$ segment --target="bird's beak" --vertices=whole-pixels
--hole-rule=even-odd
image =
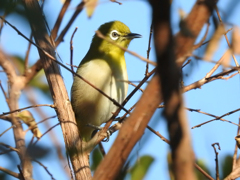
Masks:
[[[124,36],[128,39],[141,38],[142,36],[142,35],[135,33],[130,33]]]

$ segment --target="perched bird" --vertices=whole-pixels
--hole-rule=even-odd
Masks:
[[[125,59],[123,50],[109,42],[100,38],[95,34],[89,49],[79,66],[76,73],[78,74],[121,104],[127,94],[128,84],[122,81],[128,79]],[[116,105],[98,91],[82,80],[79,77],[75,76],[71,91],[71,101],[80,133],[81,136],[84,141],[89,141],[94,130],[92,127],[88,127],[87,124],[99,126],[109,120],[112,115],[112,113],[116,111],[117,107]],[[141,37],[141,35],[135,33],[131,33],[130,29],[126,25],[119,21],[111,21],[100,26],[99,31],[108,39],[123,47],[127,48],[132,39]]]

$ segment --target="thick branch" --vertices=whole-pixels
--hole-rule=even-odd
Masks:
[[[21,76],[17,76],[16,72],[14,67],[8,59],[7,56],[0,52],[0,64],[5,72],[6,72],[9,82],[10,87],[9,90],[8,104],[10,111],[14,111],[14,110],[18,109],[18,102],[21,92],[21,91],[24,86],[24,78]],[[32,178],[32,165],[30,160],[26,152],[25,139],[24,135],[25,135],[21,124],[14,115],[13,113],[11,119],[11,120],[13,127],[14,125],[13,131],[16,147],[17,150],[18,148],[18,154],[21,162],[23,175],[26,180],[31,180]]]
[[[191,53],[194,48],[194,46],[193,45],[204,24],[207,22],[212,13],[214,6],[215,8],[216,1],[214,0],[198,0],[184,21],[184,23],[189,32],[191,32],[191,36],[184,33],[184,31],[180,31],[176,36],[175,41],[176,39],[176,46],[175,51],[177,62],[180,66],[181,65],[183,64],[188,54]]]
[[[196,179],[194,171],[194,163],[195,157],[192,148],[189,127],[185,113],[180,89],[179,85],[181,80],[180,69],[182,65],[178,67],[175,62],[173,37],[171,32],[170,21],[170,2],[166,0],[167,1],[150,1],[153,9],[153,27],[155,35],[154,37],[155,43],[156,53],[158,64],[158,72],[161,78],[162,94],[164,101],[165,105],[164,114],[166,118],[168,125],[168,129],[170,137],[170,144],[172,152],[173,166],[173,171],[176,179],[181,180],[192,180]]]
[[[89,166],[88,158],[88,154],[82,150],[82,146],[85,146],[81,142],[79,136],[74,115],[64,83],[59,71],[59,66],[47,56],[39,48],[39,53],[51,92],[58,117],[61,124],[62,129],[66,147],[69,153],[76,179],[91,179],[91,172]],[[42,49],[44,50],[53,57],[55,56],[54,48],[47,33],[46,27],[43,18],[41,10],[37,1],[35,0],[23,0],[25,6],[36,44]]]

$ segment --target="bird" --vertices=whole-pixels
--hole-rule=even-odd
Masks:
[[[124,55],[125,51],[105,39],[101,39],[95,32],[90,47],[87,53],[80,63],[76,72],[78,74],[116,101],[121,105],[127,94],[128,84],[122,81],[128,80],[128,78],[125,58]],[[94,128],[87,126],[90,125],[99,126],[102,124],[107,122],[118,107],[110,100],[98,91],[77,76],[74,76],[74,78],[71,90],[71,102],[80,134],[83,141],[88,141],[91,139]],[[98,30],[108,39],[125,48],[128,48],[130,42],[135,38],[140,38],[142,35],[135,33],[131,33],[130,28],[120,21],[111,21],[100,26]]]

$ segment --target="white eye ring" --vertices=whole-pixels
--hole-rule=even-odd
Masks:
[[[116,30],[114,30],[110,32],[110,38],[115,41],[116,40],[119,38],[119,32]]]

